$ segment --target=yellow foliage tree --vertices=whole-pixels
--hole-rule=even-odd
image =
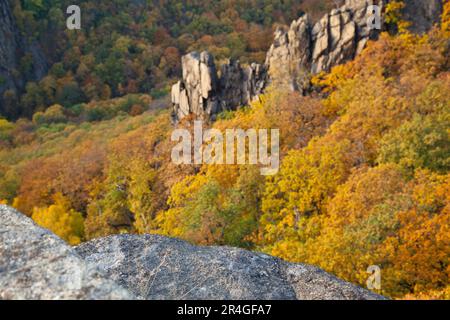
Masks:
[[[39,225],[50,230],[63,239],[72,245],[78,245],[84,238],[84,220],[81,214],[70,208],[70,201],[61,194],[54,194],[54,204],[46,208],[34,208],[32,216],[32,219]]]
[[[386,23],[397,26],[399,32],[403,33],[407,31],[407,29],[411,24],[411,23],[402,19],[402,10],[404,9],[405,5],[404,1],[398,0],[394,0],[389,2],[386,6],[385,19]]]
[[[329,203],[327,214],[321,217],[321,233],[316,239],[309,239],[307,249],[308,249],[307,262],[318,265],[344,279],[364,286],[368,276],[366,272],[369,266],[376,265],[383,269],[383,288],[385,288],[387,277],[384,271],[386,261],[383,246],[385,239],[392,233],[396,233],[396,211],[403,209],[408,209],[408,203],[404,197],[405,182],[402,172],[394,165],[386,165],[373,168],[362,168],[353,172],[348,181],[339,187],[335,196]]]
[[[154,122],[131,131],[115,139],[108,148],[108,154],[105,180],[97,183],[90,194],[93,199],[89,205],[85,226],[88,239],[119,233],[138,233],[143,234],[151,232],[153,227],[153,219],[165,204],[165,194],[166,188],[164,184],[177,177],[164,178],[158,174],[165,174],[170,175],[168,168],[170,161],[170,149],[164,145],[170,128],[169,116],[161,115]]]
[[[450,1],[448,0],[446,0],[444,4],[442,18],[441,29],[445,34],[447,37],[450,36]]]
[[[241,166],[237,165],[212,165],[202,167],[196,175],[189,176],[172,187],[168,203],[169,209],[159,212],[155,220],[155,232],[167,235],[183,238],[190,241],[202,244],[224,244],[250,247],[250,236],[256,229],[260,213],[261,200],[265,182],[256,165]],[[281,90],[270,89],[266,94],[246,108],[233,112],[226,112],[213,124],[214,128],[224,132],[228,129],[251,129],[280,128],[280,135],[281,157],[284,157],[289,149],[305,147],[311,138],[324,132],[330,120],[322,114],[322,107],[318,99],[307,98],[295,93],[284,94]]]
[[[284,160],[279,174],[268,178],[265,194],[262,203],[262,210],[263,214],[260,220],[260,232],[255,242],[266,251],[270,253],[292,261],[301,261],[305,258],[304,243],[315,231],[316,216],[326,212],[327,203],[334,194],[338,186],[345,181],[351,167],[352,159],[351,145],[347,139],[332,145],[323,140],[313,140],[308,147],[303,150],[291,152]]]
[[[385,271],[388,277],[387,288],[393,296],[401,296],[406,293],[435,295],[439,291],[448,296],[448,285],[450,281],[450,175],[441,175],[425,170],[418,170],[409,188],[412,193],[413,206],[408,210],[400,211],[397,216],[400,229],[386,240],[383,250],[390,262]]]
[[[261,250],[289,260],[319,265],[342,278],[365,286],[368,276],[367,267],[378,264],[382,269],[382,293],[394,297],[402,297],[408,294],[439,294],[448,284],[448,225],[445,201],[439,200],[440,205],[422,205],[416,190],[422,184],[423,194],[436,199],[433,183],[423,183],[414,172],[420,165],[413,166],[409,172],[394,164],[380,164],[376,159],[380,155],[383,138],[418,118],[441,119],[443,131],[435,121],[424,122],[417,120],[417,125],[423,132],[411,129],[409,137],[402,133],[392,145],[412,151],[433,164],[441,160],[435,154],[441,154],[444,161],[448,158],[448,136],[445,124],[448,118],[450,78],[448,72],[448,40],[435,30],[428,35],[416,36],[406,32],[394,37],[384,34],[367,48],[355,61],[336,69],[328,76],[320,75],[313,81],[328,94],[323,104],[325,114],[336,115],[336,120],[322,138],[313,140],[307,148],[290,152],[283,160],[280,174],[267,180],[258,233],[254,240]],[[426,167],[444,174],[448,171],[446,167],[431,165]],[[338,146],[345,142],[348,146],[340,152]],[[432,173],[425,181],[436,180]],[[448,188],[442,183],[441,190]],[[423,211],[426,206],[432,211]],[[403,274],[403,269],[407,269],[408,274]]]

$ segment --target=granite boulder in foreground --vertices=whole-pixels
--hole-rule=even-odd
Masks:
[[[350,299],[354,300],[383,299],[383,297],[341,280],[315,267],[299,264],[293,264],[265,255],[228,247],[198,247],[179,240],[153,235],[138,236],[134,235],[113,236],[92,241],[73,248],[50,232],[37,226],[28,218],[15,210],[5,206],[0,206],[0,299],[208,299]]]
[[[90,268],[80,256],[68,245],[54,234],[35,225],[33,221],[24,215],[6,206],[0,205],[0,300],[9,299],[88,299],[134,299],[133,295],[125,289],[120,287],[113,281],[108,279],[100,272],[94,268]]]
[[[92,241],[81,245],[75,249],[88,263],[101,269],[112,279],[138,296],[147,299],[224,299],[243,300],[262,299],[266,300],[295,299],[346,299],[357,300],[380,299],[381,297],[366,290],[341,280],[315,267],[299,264],[292,264],[267,255],[229,247],[197,247],[183,241],[155,235],[119,235]]]

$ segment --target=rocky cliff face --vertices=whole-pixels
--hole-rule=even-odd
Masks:
[[[383,297],[341,280],[315,267],[299,264],[293,264],[265,255],[228,247],[197,247],[179,240],[153,235],[137,236],[129,235],[113,236],[86,243],[76,248],[70,247],[56,236],[34,224],[31,220],[15,210],[5,206],[0,207],[0,299],[207,299],[349,299],[354,300],[383,299]]]
[[[303,91],[308,87],[311,75],[330,70],[332,67],[353,59],[365,48],[368,40],[377,38],[382,29],[386,27],[383,22],[383,12],[389,0],[370,1],[366,0],[346,0],[343,6],[330,12],[314,24],[307,13],[294,22],[287,30],[279,29],[275,32],[274,41],[269,50],[264,65],[254,65],[244,68],[237,62],[231,62],[223,67],[222,76],[218,78],[212,57],[206,52],[200,54],[192,53],[183,58],[183,79],[173,87],[172,94],[175,120],[179,120],[190,114],[198,118],[214,118],[215,114],[224,110],[233,110],[240,106],[247,104],[258,96],[269,83],[292,90]],[[411,31],[419,33],[427,31],[439,20],[442,10],[442,0],[421,1],[417,0],[405,0],[404,18],[412,22]],[[372,14],[369,6],[373,4],[379,5],[381,16],[381,30],[377,30],[368,24],[368,19]],[[207,66],[202,67],[206,56]],[[204,72],[192,72],[198,69]],[[202,89],[208,88],[208,94]],[[192,82],[200,84],[192,86]],[[200,86],[203,81],[207,82]]]
[[[175,120],[179,120],[191,114],[195,114],[198,118],[207,119],[213,118],[218,112],[225,110],[232,110],[241,105],[244,105],[260,94],[265,85],[266,71],[261,65],[256,64],[246,67],[241,66],[239,61],[230,61],[226,64],[222,66],[221,71],[219,76],[214,62],[214,58],[207,52],[198,53],[194,52],[186,55],[182,59],[182,67],[183,73],[182,80],[175,84],[172,88],[171,96],[174,107],[174,116]]]
[[[26,81],[32,81],[41,79],[47,72],[48,68],[45,56],[36,41],[30,42],[21,36],[12,13],[10,5],[8,0],[1,0],[0,3],[0,114],[5,114],[13,117],[18,115],[18,110],[5,110],[3,95],[8,90],[17,96],[24,88]],[[32,62],[32,70],[28,70],[29,74],[24,74],[20,67],[20,61],[26,55],[30,57]]]
[[[369,3],[365,0],[347,0],[344,6],[334,10],[314,24],[307,14],[292,23],[288,31],[277,30],[275,34],[275,40],[268,52],[265,65],[268,69],[271,79],[279,85],[285,85],[292,90],[303,90],[308,83],[310,75],[330,70],[334,66],[352,59],[361,52],[370,38],[377,38],[379,31],[367,26]],[[377,1],[382,11],[384,6],[382,1]]]

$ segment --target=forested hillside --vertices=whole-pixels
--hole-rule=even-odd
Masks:
[[[28,84],[25,93],[4,110],[21,110],[13,116],[30,115],[17,120],[0,118],[0,201],[14,206],[73,245],[102,236],[123,233],[155,233],[181,238],[200,245],[231,245],[271,254],[290,261],[314,264],[346,280],[365,286],[368,265],[379,265],[383,273],[382,294],[395,298],[450,298],[450,2],[446,1],[441,24],[426,34],[416,35],[409,32],[400,16],[391,16],[399,33],[382,33],[378,41],[372,41],[357,59],[313,77],[311,94],[304,95],[272,85],[259,100],[239,110],[223,112],[211,126],[221,130],[232,128],[281,128],[281,172],[271,177],[261,176],[258,166],[177,166],[170,160],[172,144],[170,137],[173,129],[168,102],[163,98],[169,87],[180,74],[181,55],[192,50],[208,49],[217,61],[233,56],[245,62],[263,61],[276,23],[287,23],[304,9],[320,13],[334,5],[333,1],[132,1],[80,1],[85,14],[83,31],[74,33],[54,32],[51,38],[45,36],[53,24],[44,22],[61,16],[53,1],[33,0],[13,3],[18,24],[39,40],[52,63],[49,74],[39,82]],[[185,125],[193,119],[186,118],[179,125]]]
[[[227,58],[239,58],[243,62],[263,61],[276,24],[287,24],[306,10],[317,16],[329,10],[335,4],[330,0],[309,1],[299,0],[229,0],[225,1],[181,0],[136,0],[132,1],[86,0],[76,1],[82,11],[82,29],[76,32],[65,29],[66,9],[74,1],[62,0],[7,0],[11,4],[19,31],[28,42],[37,42],[43,50],[49,70],[48,74],[38,81],[28,81],[22,90],[1,90],[0,113],[9,118],[24,116],[31,117],[35,111],[42,111],[55,103],[67,108],[94,100],[103,100],[135,93],[148,93],[155,97],[167,94],[169,85],[181,74],[180,64],[182,55],[190,51],[208,49],[219,60]],[[25,75],[25,79],[32,79],[33,68],[45,62],[33,60],[31,52],[26,52],[20,59],[16,72]]]

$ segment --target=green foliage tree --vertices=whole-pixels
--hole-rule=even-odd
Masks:
[[[450,118],[448,113],[445,115],[424,117],[417,115],[410,121],[405,123],[397,129],[383,137],[380,150],[379,159],[379,163],[396,163],[410,170],[422,168],[440,172],[447,172],[450,168],[450,140],[449,136]]]

